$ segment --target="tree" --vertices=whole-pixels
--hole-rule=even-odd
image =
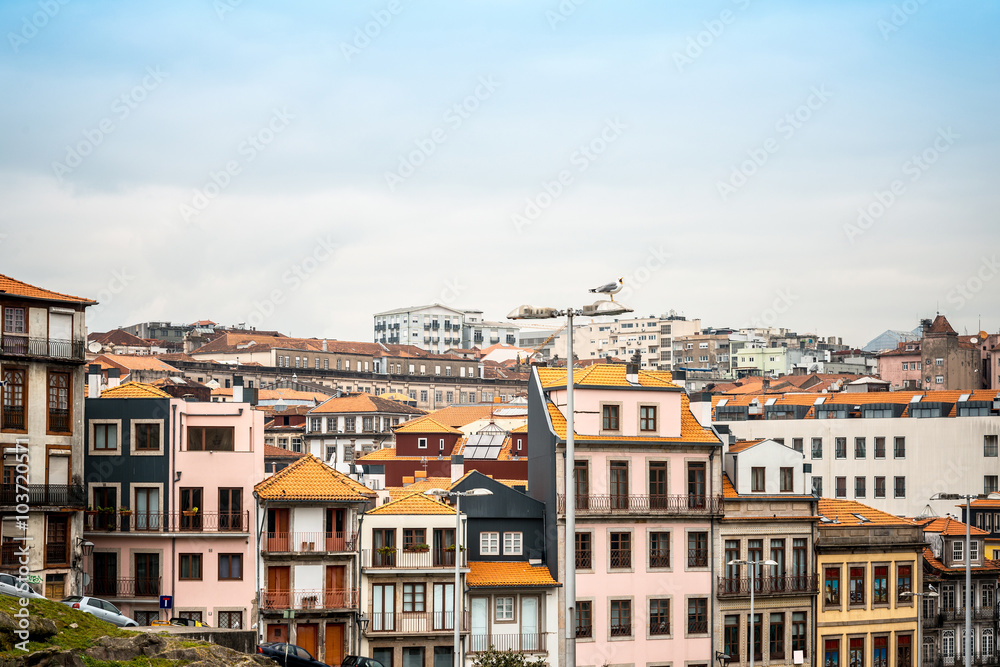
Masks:
[[[545,665],[544,660],[540,659],[529,660],[525,654],[511,650],[505,651],[499,651],[491,646],[488,650],[482,653],[478,654],[473,663],[473,667],[541,667]]]

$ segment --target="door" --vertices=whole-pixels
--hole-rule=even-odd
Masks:
[[[296,627],[296,644],[307,651],[314,658],[318,656],[318,625],[314,624],[298,624]]]
[[[534,597],[523,597],[521,600],[521,642],[520,649],[523,651],[533,651],[538,650],[539,646],[538,603],[538,599]]]
[[[627,509],[629,498],[628,469],[628,463],[625,461],[611,461],[610,466],[610,474],[609,487],[611,498],[611,509]]]
[[[390,584],[385,585],[379,584],[375,584],[372,591],[373,599],[371,626],[373,631],[390,631],[395,629],[395,617],[394,610],[395,600],[394,585]]]
[[[118,553],[98,552],[93,554],[93,595],[100,597],[117,597],[118,593]]]
[[[324,662],[334,667],[340,666],[344,656],[344,647],[345,625],[342,623],[327,623],[325,629],[325,647]]]
[[[349,592],[345,590],[345,582],[346,566],[331,566],[326,566],[326,573],[325,592],[326,602],[325,607],[328,609],[334,609],[347,608],[352,600],[348,600]]]
[[[276,609],[288,609],[290,600],[290,566],[270,566],[267,572],[267,603],[269,608]]]
[[[373,529],[373,544],[372,565],[375,567],[395,567],[395,529]]]
[[[57,357],[71,357],[73,352],[72,347],[72,332],[73,318],[72,314],[49,312],[49,350],[50,356]]]
[[[433,626],[433,630],[449,630],[454,629],[455,616],[454,611],[455,594],[454,583],[443,584],[438,583],[433,585],[434,595],[434,603]]]
[[[69,504],[69,488],[65,488],[70,484],[70,461],[69,450],[54,450],[48,452],[47,484],[52,486],[47,487],[47,498],[50,503],[56,505],[62,505]]]
[[[234,530],[238,531],[243,529],[242,520],[243,516],[242,507],[242,488],[223,488],[219,490],[219,530]]]
[[[472,597],[470,604],[471,626],[471,640],[472,651],[484,651],[488,649],[491,644],[488,627],[488,598],[484,597]]]
[[[268,624],[267,628],[266,637],[266,642],[285,643],[288,637],[288,629],[286,625],[280,624]]]
[[[325,529],[326,551],[345,551],[350,550],[347,545],[344,526],[345,522],[345,510],[341,508],[327,508],[325,514]]]
[[[135,595],[143,597],[154,597],[159,596],[159,578],[160,574],[159,563],[159,554],[144,554],[140,553],[134,555],[135,563]]]
[[[113,530],[115,526],[115,519],[117,507],[117,489],[112,487],[99,487],[94,489],[94,506],[97,510],[97,514],[93,517],[95,529],[99,531]]]
[[[161,530],[159,495],[159,488],[136,488],[135,492],[136,500],[135,525],[137,530]]]
[[[576,503],[576,509],[589,509],[589,470],[587,461],[574,461],[574,480]]]
[[[182,529],[189,530],[200,530],[202,527],[202,518],[204,505],[202,501],[202,488],[198,487],[193,487],[183,488],[180,489],[181,513],[180,521]]]
[[[649,501],[651,509],[667,509],[667,466],[666,462],[651,462],[649,465]]]
[[[704,509],[706,505],[706,474],[705,463],[688,463],[688,506],[692,509]]]
[[[268,508],[268,524],[266,540],[266,552],[289,552],[290,537],[288,529],[289,523],[289,508]]]

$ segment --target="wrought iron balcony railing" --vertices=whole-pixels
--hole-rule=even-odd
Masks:
[[[84,360],[85,342],[82,338],[73,340],[41,338],[4,334],[0,348],[0,353],[7,356],[32,357],[51,359],[64,359],[76,361]]]
[[[577,515],[716,515],[723,514],[724,504],[723,496],[684,495],[635,495],[589,494],[576,496],[575,507]],[[565,514],[566,494],[558,494],[558,513]]]
[[[760,576],[753,579],[749,577],[740,577],[736,578],[718,577],[717,592],[718,597],[741,596],[749,596],[752,581],[754,582],[754,596],[769,595],[811,594],[818,591],[817,574],[801,575]]]

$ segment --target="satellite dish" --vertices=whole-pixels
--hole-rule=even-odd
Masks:
[[[96,354],[101,352],[102,348],[102,344],[95,340],[96,341],[91,341],[88,345],[88,350],[91,352]]]

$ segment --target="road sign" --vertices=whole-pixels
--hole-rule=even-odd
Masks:
[[[172,601],[172,596],[164,595],[159,597],[159,609],[172,609],[173,606]]]

